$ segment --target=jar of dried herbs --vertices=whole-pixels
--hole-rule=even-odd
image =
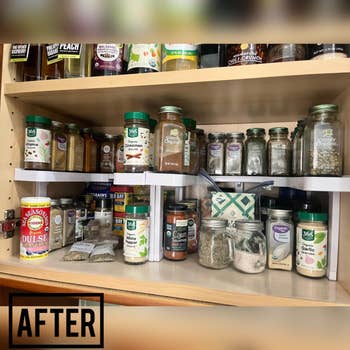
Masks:
[[[199,152],[199,161],[198,168],[201,169],[206,167],[207,163],[207,141],[206,136],[203,129],[196,129],[197,135],[198,144]]]
[[[242,175],[243,167],[244,143],[243,141],[245,137],[243,133],[236,133],[231,133],[225,135],[227,140],[226,144],[225,159],[225,175]]]
[[[80,135],[80,129],[75,123],[71,123],[67,125],[68,142],[67,165],[67,171],[78,172],[83,172],[84,140]]]
[[[247,138],[245,144],[245,175],[266,175],[267,171],[266,162],[266,148],[265,133],[265,129],[261,128],[251,128],[247,130]]]
[[[52,121],[52,144],[51,167],[51,171],[66,171],[67,148],[67,136],[64,129],[65,128],[63,123],[56,121]]]
[[[207,170],[210,175],[224,175],[224,166],[225,134],[223,133],[211,133],[208,135],[209,141],[208,145],[207,166]]]
[[[317,105],[311,108],[309,118],[304,131],[304,154],[303,169],[305,175],[318,176],[341,176],[343,173],[343,127],[341,122],[338,118],[338,106],[331,104],[325,104],[321,105]]]
[[[267,145],[268,153],[268,175],[273,176],[289,176],[291,172],[291,143],[288,137],[289,133],[288,128],[280,127],[270,128],[269,132],[270,138]]]

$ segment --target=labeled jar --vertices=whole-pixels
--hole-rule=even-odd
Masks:
[[[184,144],[186,129],[182,121],[181,114],[182,116],[182,109],[174,106],[163,106],[160,110],[160,121],[157,125],[155,131],[155,171],[175,173],[183,173],[184,165]]]
[[[91,65],[91,76],[103,76],[116,75],[123,74],[123,44],[101,43],[103,44],[93,44],[93,49]]]
[[[304,149],[303,170],[305,175],[318,176],[342,176],[343,172],[343,126],[341,122],[338,118],[338,106],[330,104],[326,104],[322,105],[317,105],[311,108],[309,118],[304,130]]]
[[[289,133],[288,128],[278,127],[269,129],[269,134],[270,138],[267,145],[268,167],[268,175],[273,176],[290,176],[291,172],[291,143],[288,137]]]
[[[246,273],[259,273],[264,271],[266,266],[266,238],[262,232],[263,228],[261,221],[255,220],[238,220],[235,222],[236,230],[233,237],[234,257],[233,263],[235,268],[240,271]]]
[[[134,193],[133,187],[129,186],[112,186],[110,190],[114,199],[114,211],[117,212],[125,212],[126,208],[126,206],[132,203],[133,197],[133,191]]]
[[[43,51],[42,62],[42,71],[41,75],[44,80],[59,79],[64,78],[64,60],[58,58],[59,44],[56,43],[52,44],[46,44]]]
[[[203,129],[196,129],[198,141],[199,153],[199,169],[203,169],[206,168],[207,164],[207,142],[205,134]]]
[[[150,129],[149,142],[149,170],[153,170],[154,169],[155,157],[154,155],[155,151],[155,128],[158,122],[154,119],[150,119],[149,122]]]
[[[123,173],[124,171],[124,140],[123,135],[118,135],[120,136],[117,136],[116,155],[116,172],[119,173]]]
[[[294,225],[292,220],[293,210],[269,209],[268,212],[268,219],[266,223],[267,248],[268,250],[268,269],[277,269],[291,271],[293,267],[294,232]]]
[[[225,59],[225,45],[223,44],[202,44],[199,46],[200,56],[200,68],[210,68],[221,67],[225,65],[224,63]]]
[[[63,222],[64,220],[62,207],[61,209],[60,205],[60,201],[57,199],[52,199],[51,201],[50,220],[49,243],[49,251],[51,251],[62,248],[63,244]]]
[[[310,59],[313,60],[321,60],[339,58],[344,58],[348,57],[348,45],[344,44],[312,44],[314,45],[309,45],[309,49]]]
[[[100,172],[105,173],[112,173],[114,172],[115,162],[115,140],[113,136],[109,134],[105,134],[104,139],[101,143],[100,148]]]
[[[64,78],[78,78],[91,76],[88,73],[89,70],[88,67],[90,64],[91,57],[88,61],[88,45],[84,44],[59,44],[62,45],[70,45],[70,46],[74,45],[76,50],[75,55],[70,54],[69,57],[64,58]],[[76,47],[79,46],[79,49]]]
[[[198,47],[197,45],[189,44],[163,44],[162,49],[162,71],[174,71],[194,69],[198,69],[198,57],[199,59]]]
[[[161,72],[161,45],[153,43],[154,44],[129,44],[129,58],[127,68],[127,73],[131,74],[134,73],[144,73]]]
[[[83,171],[87,173],[93,173],[97,171],[97,143],[93,136],[92,130],[88,128],[83,128],[82,133],[84,141],[84,150]]]
[[[244,65],[257,64],[266,63],[267,48],[267,44],[252,44],[244,43],[242,44],[228,44],[226,47],[226,65],[229,66]]]
[[[74,240],[75,242],[82,241],[84,238],[84,226],[87,225],[88,213],[87,204],[86,206],[85,199],[83,198],[79,198],[79,201],[75,202],[74,201],[75,212],[76,210],[75,221],[75,229]]]
[[[42,80],[42,66],[43,52],[45,49],[45,45],[41,44],[27,44],[30,46],[29,51],[28,58],[23,64],[23,81],[29,81]]]
[[[224,175],[224,161],[225,139],[225,133],[211,133],[208,135],[209,141],[208,145],[207,164],[207,170],[210,175]]]
[[[232,260],[232,252],[231,239],[226,230],[227,224],[227,220],[219,218],[204,218],[201,222],[200,238],[199,245],[199,264],[206,267],[214,269],[223,269],[227,267]]]
[[[110,198],[100,198],[96,200],[95,219],[95,220],[99,221],[101,227],[110,229],[112,232],[113,218],[113,208],[112,199]]]
[[[67,171],[76,172],[82,172],[84,163],[84,139],[80,135],[80,130],[78,126],[73,123],[67,125],[68,148],[67,159]]]
[[[73,200],[70,198],[61,198],[60,201],[61,207],[63,211],[63,234],[62,245],[63,247],[68,245],[74,243],[75,227],[76,216],[76,212],[74,207],[73,204]]]
[[[298,214],[299,221],[296,232],[296,268],[298,273],[308,277],[319,278],[326,275],[327,267],[327,251],[328,229],[327,222],[328,218],[327,214],[320,213],[300,212]]]
[[[120,212],[114,212],[113,217],[113,222],[112,231],[119,237],[118,248],[122,248],[123,247],[124,235],[125,229],[126,215],[125,211],[124,213]]]
[[[243,174],[244,144],[244,137],[245,139],[244,133],[228,133],[226,135],[225,158],[225,175],[238,176]]]
[[[124,126],[124,172],[138,173],[150,170],[149,169],[150,137],[149,114],[142,112],[127,112],[124,116],[125,123]]]
[[[164,255],[166,259],[179,261],[180,260],[184,260],[187,258],[188,240],[188,209],[186,205],[180,204],[170,204],[167,208],[165,215],[164,232]]]
[[[303,174],[303,156],[304,158],[303,143],[304,131],[305,121],[303,120],[299,120],[297,126],[294,131],[294,136],[292,144],[292,175],[297,176],[302,176]]]
[[[131,264],[142,264],[148,261],[149,257],[149,207],[146,205],[128,205],[126,208],[126,212],[124,240],[124,262]]]
[[[294,61],[303,60],[307,59],[307,45],[297,44],[269,44],[268,49],[267,63],[281,62]]]
[[[247,130],[247,138],[245,144],[245,175],[266,175],[267,171],[266,162],[266,151],[265,130],[261,128],[252,128]]]
[[[192,119],[187,118],[183,118],[183,122],[186,128],[184,148],[184,165],[183,169],[184,173],[194,175],[198,173],[199,151],[197,143],[197,135],[195,131],[196,127],[196,121]]]
[[[200,222],[199,215],[197,207],[197,202],[195,201],[188,200],[184,200],[179,202],[179,204],[187,205],[188,211],[188,253],[194,253],[198,251],[199,237]]]
[[[67,136],[65,132],[65,127],[63,123],[56,121],[52,121],[52,143],[51,166],[51,171],[66,171],[67,155]]]

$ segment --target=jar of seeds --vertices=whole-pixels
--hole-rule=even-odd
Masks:
[[[310,115],[304,131],[304,151],[303,168],[305,175],[318,176],[341,176],[343,173],[343,128],[342,124],[338,118],[338,106],[330,104],[316,105],[310,109]]]
[[[243,141],[245,137],[243,133],[233,133],[229,133],[225,135],[227,140],[226,144],[225,161],[225,175],[242,175],[243,167],[243,159],[244,143]]]
[[[247,138],[245,144],[245,175],[266,175],[266,148],[265,133],[265,129],[261,128],[251,128],[247,130]]]
[[[225,133],[210,133],[208,136],[209,140],[208,149],[207,166],[207,170],[210,175],[224,175],[224,151]]]

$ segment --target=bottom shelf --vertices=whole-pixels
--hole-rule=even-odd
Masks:
[[[0,273],[6,280],[6,274],[10,274],[12,279],[16,276],[35,279],[36,283],[43,281],[66,283],[80,287],[97,287],[100,291],[108,294],[109,290],[114,290],[195,301],[227,305],[248,306],[262,306],[327,305],[331,303],[342,304],[350,304],[350,295],[336,282],[332,282],[325,279],[314,280],[302,277],[292,272],[266,270],[263,274],[251,275],[243,274],[236,271],[232,267],[222,270],[212,270],[204,268],[197,263],[197,256],[193,255],[183,262],[175,262],[163,260],[158,263],[150,263],[132,266],[124,263],[121,251],[117,251],[117,261],[110,263],[62,262],[62,257],[70,248],[66,248],[50,253],[49,257],[41,261],[25,262],[14,256],[9,258],[0,260]]]

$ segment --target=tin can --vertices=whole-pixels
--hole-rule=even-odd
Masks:
[[[21,216],[20,239],[20,259],[31,260],[47,257],[49,250],[49,239],[50,217],[50,210],[51,202],[50,198],[44,197],[27,197],[21,199]]]

